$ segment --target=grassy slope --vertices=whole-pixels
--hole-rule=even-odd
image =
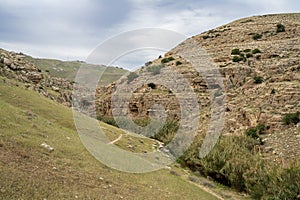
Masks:
[[[166,170],[161,170],[153,173],[141,174],[134,174],[122,173],[111,169],[103,165],[95,159],[89,154],[81,143],[77,134],[73,123],[71,110],[53,102],[36,93],[24,89],[20,82],[18,87],[10,80],[0,77],[0,199],[72,199],[76,198],[81,199],[196,199],[215,199],[215,198],[193,185],[179,177],[171,174]],[[44,142],[56,148],[53,152],[50,152],[39,145]]]
[[[29,56],[28,56],[24,58],[26,59],[25,60],[29,61],[35,65],[35,66],[43,71],[49,70],[50,75],[57,77],[64,78],[68,80],[73,81],[76,75],[77,71],[80,67],[82,63],[74,61],[63,61],[52,59],[45,59],[33,58]],[[128,71],[123,69],[114,67],[107,67],[102,77],[101,78],[101,84],[106,85],[115,81],[119,79],[122,75],[126,73]],[[100,67],[99,67],[100,70],[105,69]]]

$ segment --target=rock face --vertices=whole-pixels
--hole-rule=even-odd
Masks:
[[[136,84],[136,90],[132,93],[129,105],[131,118],[145,118],[150,113],[152,104],[160,104],[164,106],[169,119],[179,120],[181,111],[175,94],[162,84],[156,84],[155,79],[170,80],[168,76],[173,70],[179,73],[188,80],[197,97],[201,112],[200,116],[201,124],[197,134],[206,134],[207,127],[211,114],[211,98],[221,98],[224,94],[218,95],[217,91],[212,94],[207,90],[207,84],[189,61],[178,55],[184,50],[189,51],[195,41],[201,47],[206,50],[223,77],[226,93],[226,110],[225,125],[223,131],[223,135],[242,134],[247,128],[256,126],[261,123],[270,126],[266,136],[266,149],[277,148],[282,145],[272,135],[282,132],[281,138],[288,137],[290,133],[281,121],[284,114],[299,111],[300,105],[300,14],[282,14],[274,15],[259,16],[242,19],[206,32],[188,39],[164,55],[136,72],[139,77],[131,81],[131,85]],[[111,117],[111,95],[121,83],[127,80],[125,79],[104,88],[98,88],[98,113],[103,116]],[[289,144],[289,148],[279,148],[283,157],[293,153],[292,157],[300,157],[299,140],[294,140],[294,144]],[[149,69],[162,64],[160,72],[154,75]],[[285,31],[276,29],[278,24],[284,25]],[[144,80],[145,85],[137,86],[138,80]],[[153,80],[153,84],[149,84],[146,80]]]
[[[24,83],[26,88],[34,90],[42,94],[47,97],[60,103],[67,106],[71,106],[71,101],[72,97],[71,96],[73,87],[72,83],[63,79],[59,78],[52,77],[48,74],[43,72],[27,61],[24,60],[24,56],[22,53],[18,53],[10,52],[0,49],[0,75],[15,79]]]

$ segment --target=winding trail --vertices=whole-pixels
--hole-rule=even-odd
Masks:
[[[119,137],[112,141],[107,144],[113,144],[118,141],[123,137],[123,134],[120,134]]]

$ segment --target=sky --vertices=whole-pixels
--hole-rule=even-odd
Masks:
[[[12,51],[25,53],[34,57],[51,58],[65,60],[81,60],[85,61],[97,46],[110,38],[115,37],[125,32],[145,28],[160,28],[178,32],[189,37],[230,22],[237,19],[249,16],[276,13],[299,12],[300,6],[300,1],[296,0],[192,0],[181,1],[177,0],[69,0],[1,0],[0,7],[0,47]],[[164,51],[152,50],[136,52],[132,55],[124,56],[113,64],[126,68],[133,68],[145,61],[150,60],[160,54],[164,53]]]

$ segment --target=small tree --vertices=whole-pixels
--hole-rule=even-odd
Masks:
[[[278,25],[277,23],[277,28],[276,32],[278,33],[281,32],[285,32],[285,26],[280,23]]]
[[[262,38],[262,34],[255,34],[255,36],[254,34],[252,38],[255,40],[261,39]]]

